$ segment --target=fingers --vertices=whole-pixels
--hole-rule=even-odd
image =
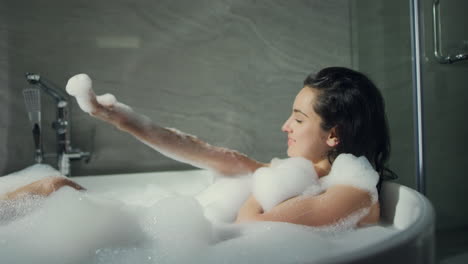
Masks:
[[[64,186],[68,186],[73,188],[77,190],[85,190],[85,188],[78,184],[66,178],[58,177],[57,178],[53,178],[52,182],[53,188],[54,190],[58,190],[60,188]]]
[[[84,190],[82,191],[86,190],[85,188],[73,181],[67,179],[67,181],[66,185],[67,185],[77,190],[81,190],[79,191]]]

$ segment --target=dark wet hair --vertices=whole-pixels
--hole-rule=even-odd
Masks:
[[[371,80],[362,73],[343,67],[329,67],[321,70],[316,74],[309,75],[304,81],[304,87],[309,87],[319,91],[313,109],[322,119],[321,128],[327,131],[335,127],[339,143],[335,148],[328,153],[330,164],[340,153],[350,153],[356,156],[365,156],[373,166],[380,176],[377,188],[380,192],[382,180],[397,178],[395,174],[385,166],[390,154],[390,138],[383,97],[378,89]]]

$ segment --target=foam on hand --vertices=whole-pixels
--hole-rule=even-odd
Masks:
[[[333,185],[341,184],[348,185],[367,191],[368,191],[371,196],[372,203],[375,203],[378,199],[378,194],[376,186],[379,180],[379,176],[365,156],[357,157],[351,154],[340,154],[334,161],[330,173],[319,180],[324,188],[328,188]]]
[[[117,102],[115,96],[109,93],[107,93],[96,97],[97,102],[102,105],[107,107],[114,106]]]
[[[66,90],[68,93],[76,98],[78,104],[83,111],[88,113],[92,112],[93,108],[92,101],[96,96],[92,88],[92,80],[88,75],[83,73],[84,74],[78,74],[74,76],[69,79],[66,86]]]
[[[263,167],[256,170],[253,176],[253,194],[264,210],[264,211],[268,211],[278,204],[288,199],[302,194],[310,186],[314,186],[314,192],[311,188],[307,194],[312,195],[319,194],[322,190],[319,184],[318,177],[311,161],[301,157],[295,157],[282,160],[274,159],[271,163],[271,167]]]

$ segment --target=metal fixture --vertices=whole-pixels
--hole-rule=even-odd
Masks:
[[[56,119],[52,124],[52,128],[56,131],[57,145],[56,155],[57,157],[57,165],[60,172],[65,176],[70,176],[70,160],[83,159],[88,163],[90,156],[90,152],[83,152],[78,149],[73,149],[71,145],[70,134],[70,128],[71,122],[69,118],[68,107],[68,95],[63,90],[56,87],[50,82],[41,77],[39,74],[31,73],[26,73],[25,75],[27,80],[30,84],[38,87],[55,99],[57,111],[56,112]]]
[[[414,136],[416,160],[416,187],[419,192],[426,195],[425,169],[424,150],[423,107],[421,68],[421,44],[420,35],[419,0],[410,0],[411,33],[412,59],[413,91],[414,104],[413,112],[415,125]]]
[[[23,94],[26,108],[28,112],[28,116],[32,125],[32,130],[34,139],[35,147],[35,159],[36,163],[42,163],[43,157],[42,143],[41,132],[41,111],[40,90],[36,88],[27,88],[23,90]]]
[[[453,55],[443,55],[441,49],[441,34],[440,11],[440,0],[434,0],[432,8],[433,28],[434,55],[438,62],[442,64],[449,64],[460,61],[468,59],[468,53],[461,53]]]

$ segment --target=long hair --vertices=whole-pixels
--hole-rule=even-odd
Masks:
[[[340,153],[350,153],[356,156],[365,156],[373,166],[380,176],[377,188],[380,192],[382,180],[397,178],[395,174],[385,166],[389,157],[391,148],[389,132],[383,97],[373,82],[362,73],[343,67],[331,67],[323,69],[316,74],[309,75],[304,81],[304,87],[308,87],[319,91],[313,109],[322,119],[321,128],[327,131],[334,127],[336,128],[339,144],[328,153],[328,158],[331,163]]]

